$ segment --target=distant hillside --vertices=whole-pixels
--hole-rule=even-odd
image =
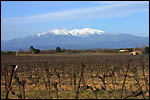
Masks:
[[[70,31],[62,29],[57,29],[47,32],[40,33],[23,38],[15,39],[7,41],[2,41],[1,44],[1,50],[17,50],[21,49],[23,50],[27,50],[31,45],[42,50],[50,49],[54,49],[58,46],[62,47],[60,48],[71,49],[85,49],[104,48],[128,48],[141,47],[144,45],[149,45],[149,37],[142,37],[136,36],[129,34],[119,33],[115,34],[113,33],[109,33],[99,30],[88,28],[84,28],[82,29],[75,29]]]

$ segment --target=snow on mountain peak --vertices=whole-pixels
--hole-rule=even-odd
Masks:
[[[48,32],[45,32],[36,34],[38,36],[40,36],[46,34]]]
[[[63,35],[70,35],[70,34],[74,36],[86,36],[96,34],[100,34],[98,35],[103,34],[104,34],[104,31],[99,30],[95,29],[88,28],[84,28],[82,29],[74,29],[69,31],[65,29],[56,29],[46,32],[36,34],[36,36],[42,36],[40,35],[50,34]]]
[[[59,35],[68,35],[68,33],[69,31],[65,29],[56,29],[48,32]]]
[[[91,34],[92,35],[96,33],[97,34],[103,34],[105,32],[103,31],[89,28],[84,28],[82,29],[75,29],[70,31],[71,34],[77,36],[86,36]]]

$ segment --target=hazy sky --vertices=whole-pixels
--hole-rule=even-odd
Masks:
[[[139,36],[149,36],[149,2],[147,1],[93,1],[1,1],[1,36],[2,40],[8,40],[16,38],[28,36],[36,33],[45,32],[49,31],[53,29],[64,29],[64,28],[69,30],[74,29],[88,28],[93,28],[105,31],[106,32],[118,32],[131,34]]]

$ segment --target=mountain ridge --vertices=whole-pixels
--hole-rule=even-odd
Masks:
[[[147,37],[134,36],[134,35],[122,33],[110,33],[95,29],[87,28],[82,28],[84,29],[79,29],[69,30],[71,31],[64,29],[57,29],[46,32],[38,33],[24,38],[20,38],[7,41],[2,41],[1,46],[2,50],[20,50],[18,49],[28,50],[28,48],[32,45],[37,48],[42,49],[54,49],[58,46],[59,46],[66,49],[82,49],[101,48],[127,48],[139,46],[140,47],[143,45],[149,45],[149,38]]]

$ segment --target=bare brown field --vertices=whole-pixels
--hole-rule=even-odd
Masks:
[[[90,56],[104,55],[129,55],[129,53],[56,53],[52,54],[35,54],[37,55],[33,54],[18,54],[18,56],[88,56],[92,55]]]
[[[35,55],[25,54],[20,54],[17,56],[1,56],[1,97],[2,99],[6,98],[6,94],[8,93],[8,98],[13,99],[55,99],[148,99],[149,97],[149,55],[143,55],[131,56],[127,54],[122,54],[118,53],[114,54],[98,53],[90,53],[68,54],[59,53],[57,54],[39,54]],[[19,65],[18,69],[14,71],[14,74],[12,78],[12,82],[10,87],[8,87],[11,71],[12,69],[11,64],[15,64]]]

